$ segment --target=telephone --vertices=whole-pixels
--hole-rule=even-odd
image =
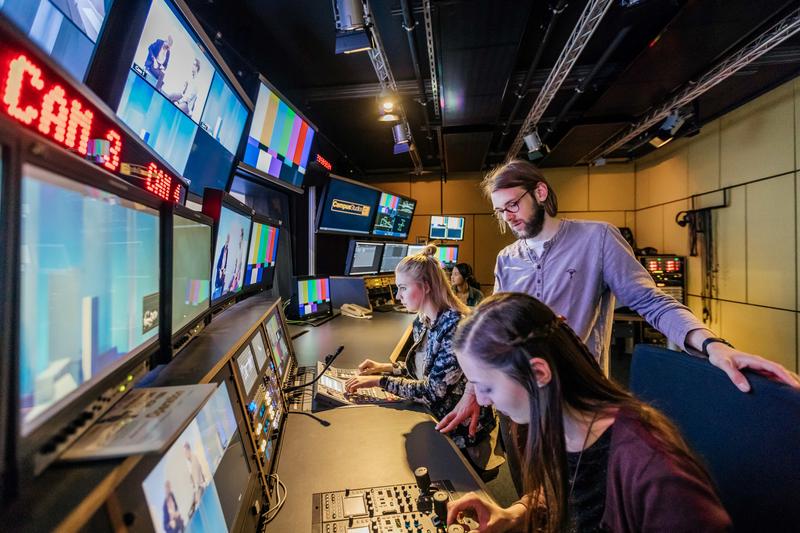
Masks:
[[[372,317],[372,310],[355,304],[349,303],[343,303],[340,309],[342,315],[347,316],[354,318],[371,319]]]

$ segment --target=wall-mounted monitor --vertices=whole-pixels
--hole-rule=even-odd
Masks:
[[[351,240],[349,246],[345,270],[345,275],[363,275],[378,274],[383,253],[384,243],[370,242],[364,242],[355,240]]]
[[[450,268],[454,266],[458,261],[458,252],[459,248],[455,244],[450,246],[437,246],[437,258],[444,268]]]
[[[393,273],[395,269],[401,260],[408,255],[408,251],[409,245],[401,243],[385,243],[379,273]]]
[[[20,327],[19,390],[21,430],[24,436],[49,420],[71,401],[156,342],[159,329],[160,232],[158,210],[119,195],[128,189],[115,183],[116,189],[104,184],[103,189],[67,178],[53,171],[26,163],[22,168],[21,201]]]
[[[7,17],[23,32],[77,80],[83,81],[94,53],[96,43],[103,28],[107,13],[113,4],[113,0],[0,0],[0,12]]]
[[[272,288],[277,258],[280,227],[280,223],[254,214],[245,273],[245,287],[261,287],[267,289]]]
[[[408,245],[407,253],[406,256],[411,256],[419,254],[423,252],[426,247],[426,245]]]
[[[175,206],[172,221],[172,288],[171,331],[174,336],[207,312],[210,307],[210,283],[213,225],[213,220],[199,213],[192,212],[181,206]]]
[[[296,279],[293,296],[289,308],[292,318],[306,319],[331,315],[332,311],[329,277],[303,277]]]
[[[215,221],[215,243],[211,275],[211,305],[219,304],[237,294],[243,289],[252,219],[252,209],[220,190],[206,189],[203,204],[203,212]]]
[[[464,217],[442,216],[431,216],[430,228],[429,235],[430,239],[455,240],[463,240],[464,228],[465,221]]]
[[[249,113],[244,100],[233,89],[212,60],[203,42],[180,14],[174,5],[164,0],[152,0],[117,109],[118,116],[169,164],[176,171],[190,181],[190,192],[201,197],[205,187],[224,189],[227,185]]]
[[[247,165],[271,177],[298,187],[302,186],[308,165],[310,152],[315,132],[315,128],[266,82],[262,78],[242,162]]]
[[[371,229],[381,191],[358,182],[341,177],[331,176],[320,204],[317,228],[318,232],[329,233],[368,235]]]
[[[416,200],[411,199],[388,193],[382,192],[379,201],[375,221],[372,230],[373,235],[379,236],[390,237],[407,238],[411,224],[416,204]]]

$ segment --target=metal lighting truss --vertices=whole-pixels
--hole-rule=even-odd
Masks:
[[[587,4],[572,33],[537,97],[512,144],[507,153],[507,160],[513,159],[519,152],[523,144],[523,137],[533,130],[567,77],[613,0],[590,0]]]
[[[426,41],[431,81],[431,87],[434,111],[436,118],[440,117],[440,102],[439,98],[437,74],[434,51],[433,32],[432,28],[431,5],[430,0],[423,0],[424,21]]]
[[[582,158],[581,163],[590,162],[619,148],[668,116],[673,110],[678,109],[692,101],[784,41],[800,31],[800,8],[798,8],[731,56],[714,67],[696,81],[689,81],[679,93],[652,111],[637,123],[632,125],[625,131],[613,137]]]
[[[389,65],[388,61],[382,41],[372,18],[369,2],[367,2],[367,9],[365,13],[365,19],[368,19],[371,26],[375,43],[375,47],[368,51],[369,56],[381,86],[382,90],[389,91],[393,94],[397,94],[397,86]],[[397,113],[400,118],[400,123],[406,128],[410,148],[409,152],[414,168],[414,173],[418,175],[422,173],[423,169],[422,163],[416,147],[408,120],[402,105],[398,102],[396,106]]]

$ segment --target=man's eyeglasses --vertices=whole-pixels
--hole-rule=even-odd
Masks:
[[[526,191],[516,199],[512,201],[506,203],[504,208],[495,208],[494,213],[497,218],[502,218],[505,212],[512,213],[517,213],[520,208],[519,203],[523,197],[531,192],[530,190],[526,190]]]

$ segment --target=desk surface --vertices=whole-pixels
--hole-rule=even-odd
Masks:
[[[375,313],[370,320],[353,318],[340,315],[317,327],[290,325],[290,333],[293,337],[303,330],[309,330],[293,340],[293,344],[299,366],[313,366],[318,361],[324,361],[325,355],[334,352],[341,344],[346,347],[336,361],[335,366],[345,368],[355,367],[367,358],[382,361],[388,361],[391,354],[403,337],[416,315],[397,312]]]
[[[275,519],[266,528],[267,533],[311,531],[312,494],[318,492],[415,482],[413,470],[420,466],[427,466],[432,480],[450,479],[458,492],[483,491],[484,487],[452,442],[434,429],[434,420],[430,415],[403,407],[360,406],[334,409],[309,415],[300,413],[290,413],[285,429],[277,471],[288,491],[286,503]]]

